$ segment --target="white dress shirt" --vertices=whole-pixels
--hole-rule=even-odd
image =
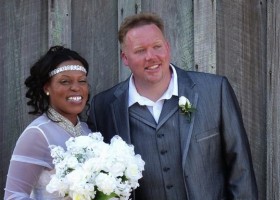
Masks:
[[[142,96],[138,93],[133,80],[133,74],[131,75],[129,83],[129,96],[128,105],[129,107],[133,105],[134,103],[138,103],[142,106],[147,106],[147,107],[153,116],[156,122],[158,123],[158,120],[161,113],[164,101],[169,99],[173,96],[171,95],[178,96],[178,87],[177,74],[175,69],[170,63],[170,66],[173,72],[171,78],[169,85],[167,89],[161,97],[155,102],[143,96]]]

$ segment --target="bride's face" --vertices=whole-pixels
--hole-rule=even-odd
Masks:
[[[55,110],[75,124],[77,119],[77,115],[82,112],[85,106],[88,99],[89,90],[86,73],[82,71],[78,70],[68,70],[66,71],[62,71],[51,77],[50,81],[45,85],[44,90],[49,93],[50,106],[52,106]],[[82,65],[80,61],[74,60],[70,60],[61,63],[57,68],[68,65]]]

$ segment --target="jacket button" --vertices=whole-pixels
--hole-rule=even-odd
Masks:
[[[157,137],[160,138],[164,137],[164,134],[157,134]]]
[[[169,171],[170,168],[168,167],[164,167],[163,170],[165,172]]]
[[[170,189],[174,186],[170,184],[170,185],[165,186],[167,187],[165,188]]]
[[[163,155],[167,153],[167,150],[161,150],[161,152],[159,152]]]

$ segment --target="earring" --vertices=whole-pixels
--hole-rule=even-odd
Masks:
[[[46,95],[49,96],[49,92],[46,92]]]

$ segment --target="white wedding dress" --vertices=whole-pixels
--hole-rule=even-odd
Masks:
[[[69,130],[69,120],[67,123],[63,122],[63,125],[52,121],[44,114],[33,121],[24,131],[19,138],[16,144],[11,160],[7,178],[4,200],[54,200],[71,199],[61,197],[56,193],[48,193],[46,190],[46,185],[50,182],[50,177],[54,172],[54,167],[50,153],[49,145],[58,145],[65,148],[65,141],[72,137],[71,130],[80,131],[81,134],[86,135],[91,132],[86,124],[80,121],[76,127],[72,126]],[[67,132],[65,129],[66,126]]]

